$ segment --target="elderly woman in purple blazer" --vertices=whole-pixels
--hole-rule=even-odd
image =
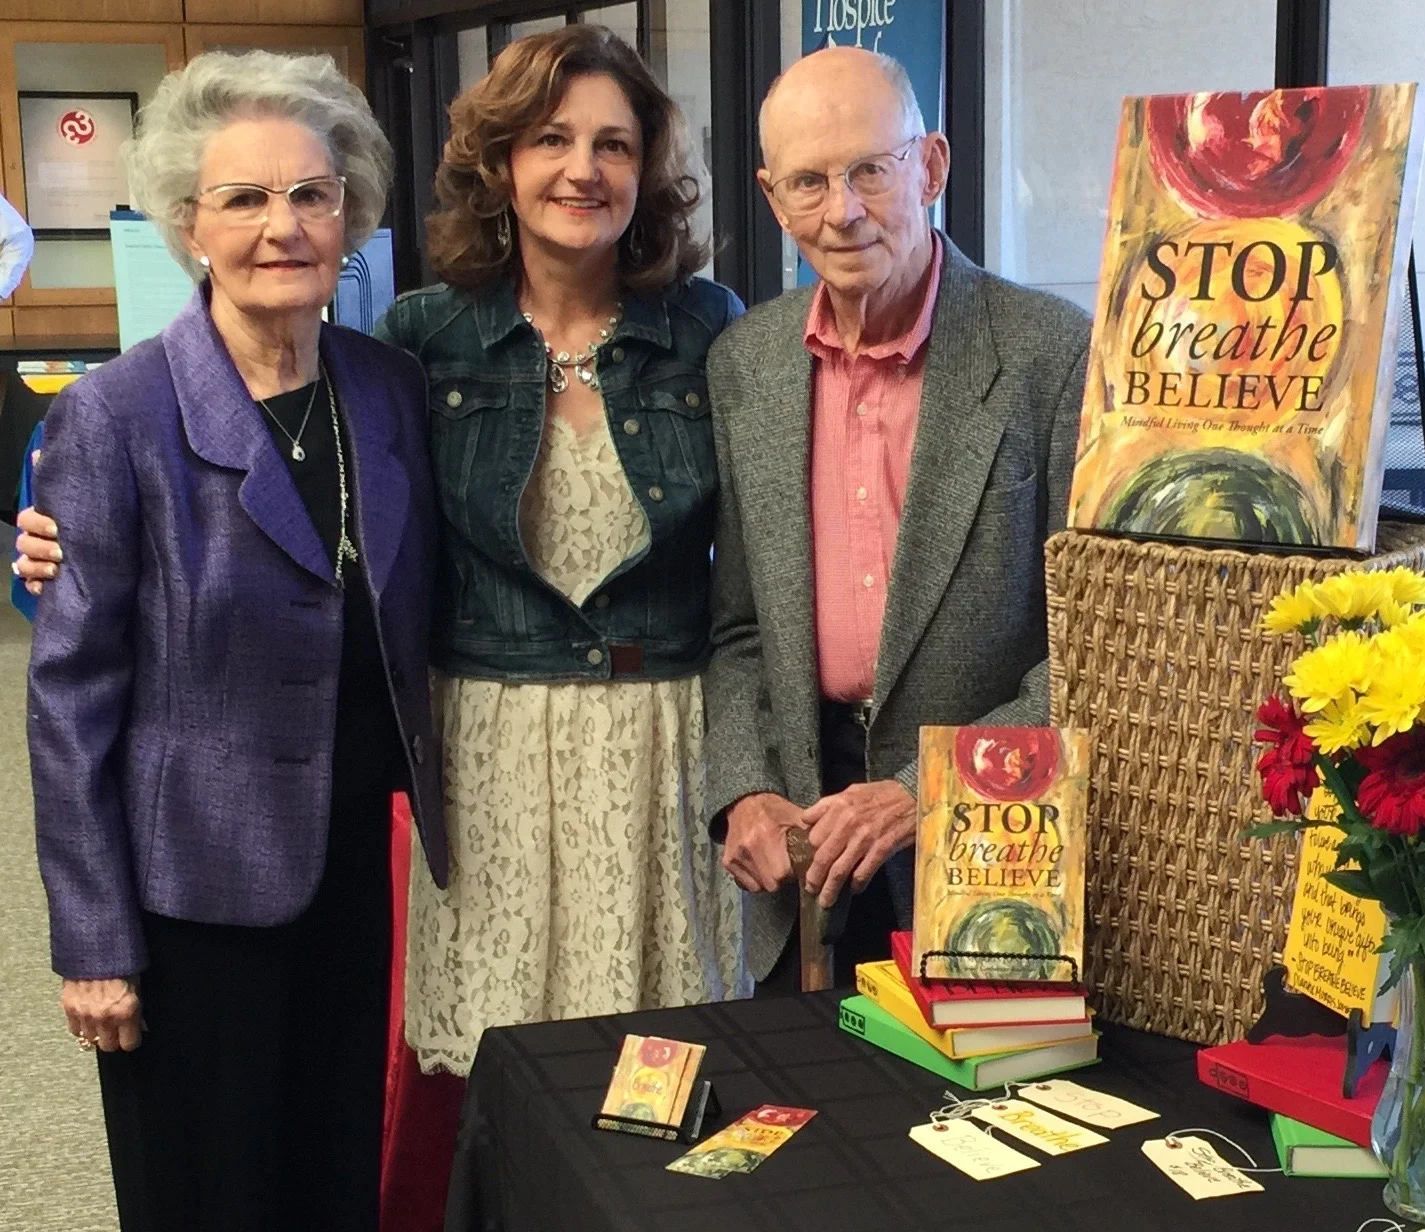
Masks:
[[[413,360],[367,337],[321,322],[343,261],[378,225],[389,176],[391,151],[359,93],[326,57],[212,54],[167,77],[143,112],[127,165],[134,195],[201,286],[173,325],[63,392],[50,411],[35,503],[63,529],[65,568],[40,599],[31,668],[29,725],[40,864],[50,903],[53,957],[69,1027],[83,1048],[96,1048],[121,1224],[128,1231],[376,1229],[390,947],[389,794],[409,789],[433,876],[443,883],[447,862],[427,687],[430,580],[435,538],[421,371]]]

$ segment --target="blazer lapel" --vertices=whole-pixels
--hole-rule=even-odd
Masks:
[[[816,731],[817,673],[815,658],[809,479],[812,359],[803,342],[808,296],[795,294],[782,297],[788,309],[778,338],[766,347],[766,358],[757,371],[754,384],[760,395],[747,406],[739,464],[744,536],[770,564],[763,572],[779,579],[763,596],[765,610],[758,613],[760,627],[776,630],[776,679],[794,691],[789,699],[810,731]]]
[[[275,545],[301,566],[329,583],[336,581],[332,565],[256,405],[249,394],[223,342],[213,327],[202,288],[162,334],[162,339],[188,441],[196,454],[214,465],[247,472],[239,488],[239,501],[246,514]]]
[[[357,546],[374,593],[380,597],[390,577],[404,532],[410,495],[410,483],[405,467],[393,452],[396,426],[391,416],[404,410],[395,391],[388,390],[388,379],[346,345],[338,329],[323,327],[321,351],[343,415],[352,454],[348,482],[354,501]]]
[[[885,610],[874,692],[877,703],[883,701],[900,676],[936,610],[958,564],[1012,408],[1003,400],[993,405],[986,400],[1000,367],[987,308],[979,287],[980,272],[946,240],[940,292],[929,342],[916,438]]]

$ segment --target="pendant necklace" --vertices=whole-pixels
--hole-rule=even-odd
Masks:
[[[619,303],[605,326],[599,330],[599,338],[590,342],[586,349],[572,354],[567,351],[554,352],[549,343],[544,342],[547,377],[551,391],[556,394],[564,392],[569,386],[569,379],[564,370],[571,367],[579,381],[595,391],[600,387],[595,364],[600,347],[609,340],[622,315],[622,304]],[[534,321],[531,312],[522,312],[523,319],[535,329],[543,340],[543,335]]]
[[[337,574],[339,583],[344,584],[343,569],[346,562],[356,563],[358,559],[357,549],[348,532],[348,517],[349,497],[341,432],[335,397],[328,378],[323,367],[320,375],[326,388],[331,412],[332,427],[335,441],[339,492],[339,519],[340,529],[336,555]]]
[[[290,443],[290,457],[298,463],[305,461],[306,453],[300,442],[308,424],[313,408],[317,389],[321,381],[313,381],[307,405],[300,425],[295,435],[290,432],[263,399],[255,399]]]

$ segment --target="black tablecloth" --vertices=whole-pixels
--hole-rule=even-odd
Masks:
[[[1379,1180],[1313,1180],[1257,1175],[1266,1192],[1194,1202],[1141,1155],[1141,1142],[1191,1128],[1212,1128],[1244,1146],[1262,1167],[1277,1167],[1267,1113],[1203,1087],[1196,1079],[1193,1045],[1118,1028],[1105,1029],[1101,1064],[1070,1075],[1087,1086],[1131,1099],[1162,1114],[1162,1119],[1112,1132],[1108,1144],[1053,1159],[1024,1146],[1041,1168],[986,1182],[973,1182],[911,1141],[907,1131],[944,1103],[945,1081],[842,1032],[834,1024],[842,992],[488,1030],[483,1038],[470,1080],[457,1154],[446,1232],[575,1232],[845,1232],[949,1229],[983,1232],[1195,1232],[1355,1232],[1364,1219],[1385,1214]],[[708,1133],[763,1102],[812,1108],[819,1114],[754,1173],[713,1180],[665,1172],[663,1168],[687,1147],[591,1129],[623,1035],[631,1031],[707,1044],[704,1074],[714,1080],[723,1108]]]

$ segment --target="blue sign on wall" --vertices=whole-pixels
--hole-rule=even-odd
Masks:
[[[862,47],[891,56],[905,67],[920,105],[927,131],[943,130],[943,78],[945,63],[945,0],[802,0],[802,50],[804,55],[830,45]],[[815,279],[804,260],[799,261],[799,282],[805,285]],[[938,202],[931,216],[938,226],[941,210]]]

